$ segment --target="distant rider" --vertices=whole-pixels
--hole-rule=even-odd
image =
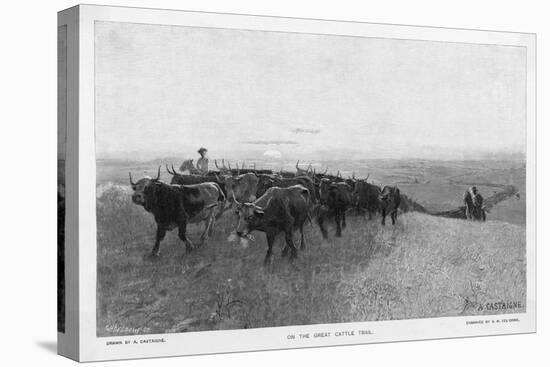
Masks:
[[[196,164],[196,168],[199,170],[201,174],[205,174],[209,172],[209,161],[207,157],[206,158],[206,154],[208,151],[206,148],[202,147],[198,150],[198,152],[201,156],[202,157],[198,159]]]

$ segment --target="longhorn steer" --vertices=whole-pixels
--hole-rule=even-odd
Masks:
[[[305,176],[289,178],[283,178],[272,175],[260,175],[256,193],[256,197],[262,196],[269,188],[274,187],[288,187],[296,185],[301,185],[308,189],[310,193],[310,197],[311,203],[315,203],[318,201],[317,192],[313,180],[309,177]]]
[[[160,244],[167,231],[177,228],[179,237],[185,244],[187,251],[191,251],[193,246],[186,234],[186,228],[188,223],[206,222],[205,229],[201,237],[202,243],[206,242],[212,231],[215,218],[215,212],[218,207],[223,206],[225,196],[219,186],[215,183],[210,182],[193,185],[170,185],[160,181],[160,165],[156,178],[145,177],[134,183],[130,174],[130,181],[133,191],[132,200],[135,204],[143,206],[146,211],[153,214],[157,225],[156,240],[152,252],[152,256],[158,256],[160,251]]]
[[[167,171],[172,177],[170,184],[185,185],[190,185],[208,182],[213,182],[219,185],[225,195],[227,196],[227,193],[225,189],[225,185],[222,179],[219,178],[218,175],[209,175],[205,176],[201,175],[187,175],[181,174],[175,171],[174,167],[172,165],[172,171],[166,166]]]
[[[310,194],[308,189],[300,185],[295,185],[287,188],[272,187],[267,190],[264,195],[252,203],[238,203],[236,210],[238,218],[236,233],[240,238],[247,238],[251,232],[255,230],[266,233],[268,248],[264,261],[264,265],[268,265],[271,262],[274,242],[277,235],[281,232],[285,234],[285,238],[286,244],[282,253],[283,257],[287,256],[290,249],[290,259],[297,258],[297,250],[294,244],[293,237],[293,231],[299,228],[301,236],[301,249],[305,249],[305,242],[303,230],[304,225],[309,216],[309,208]]]
[[[369,183],[365,180],[357,180],[353,194],[354,204],[357,209],[363,209],[368,212],[369,220],[372,219],[373,214],[375,215],[379,211],[380,205],[380,199],[381,189],[377,186]]]
[[[323,236],[325,239],[329,236],[324,224],[325,219],[329,217],[334,217],[336,224],[336,236],[341,237],[342,228],[346,228],[346,211],[352,204],[352,189],[344,182],[333,182],[329,179],[323,178],[320,184],[320,198],[322,205],[317,220]]]
[[[392,222],[394,226],[397,219],[397,214],[401,199],[399,189],[395,186],[385,186],[379,196],[380,202],[380,210],[382,214],[382,220],[381,224],[385,226],[385,219],[386,215],[390,215]]]
[[[222,176],[222,180],[224,181],[226,192],[227,190],[227,199],[233,202],[251,202],[255,200],[257,196],[256,195],[259,178],[253,173],[246,173],[241,175],[235,176]]]

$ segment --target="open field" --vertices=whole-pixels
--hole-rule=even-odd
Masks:
[[[151,260],[148,256],[154,242],[155,224],[151,215],[131,202],[127,176],[129,168],[138,176],[141,171],[152,173],[159,162],[98,165],[97,221],[98,237],[97,332],[99,336],[192,331],[358,321],[417,318],[525,311],[525,190],[523,165],[476,162],[471,164],[423,162],[375,161],[356,163],[357,167],[343,167],[359,176],[369,176],[378,184],[398,184],[402,191],[432,210],[458,207],[464,188],[475,182],[485,197],[499,188],[491,185],[514,184],[520,189],[520,199],[510,199],[498,205],[490,214],[486,223],[434,217],[418,213],[406,213],[399,216],[397,226],[381,227],[379,218],[369,221],[362,217],[350,217],[342,238],[335,238],[332,226],[329,241],[323,241],[317,227],[309,224],[306,230],[307,247],[292,264],[280,257],[281,246],[277,246],[273,265],[265,269],[262,265],[266,249],[264,234],[255,232],[256,239],[248,248],[228,243],[227,239],[235,220],[229,211],[221,218],[209,243],[187,254],[175,231],[169,232],[162,244],[160,258]],[[486,304],[500,301],[520,303],[512,310],[487,310]],[[196,242],[202,227],[190,225],[190,238]]]

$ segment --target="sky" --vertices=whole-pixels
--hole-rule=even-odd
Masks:
[[[107,22],[96,22],[95,35],[96,129],[96,150],[99,158],[157,158],[165,155],[196,156],[198,147],[207,146],[210,156],[219,157],[268,151],[280,152],[282,158],[305,159],[319,155],[325,158],[333,153],[358,158],[397,158],[470,159],[484,154],[523,153],[525,148],[525,85],[526,63],[525,49],[520,47],[304,34]]]

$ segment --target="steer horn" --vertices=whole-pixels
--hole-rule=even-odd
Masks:
[[[178,174],[175,169],[173,165],[174,164],[171,164],[172,170],[171,172],[167,164],[166,165],[166,169],[168,173],[175,176],[175,175],[179,175]]]
[[[156,181],[160,179],[160,171],[161,167],[159,164],[158,168],[157,177],[154,179],[152,179]]]
[[[135,184],[132,179],[131,172],[129,172],[129,179],[132,187],[135,187],[136,186],[136,182]]]

